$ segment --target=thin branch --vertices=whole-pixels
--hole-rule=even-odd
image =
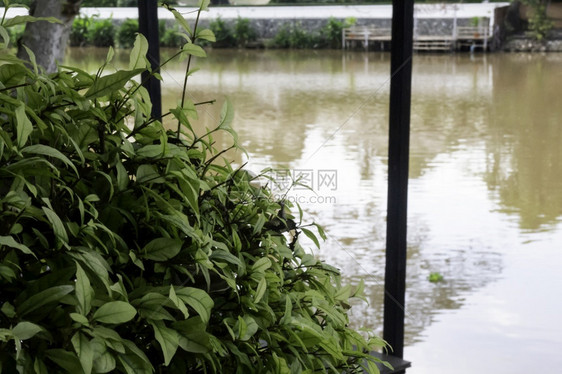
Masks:
[[[185,103],[186,91],[187,87],[187,83],[189,75],[189,72],[193,55],[190,54],[188,58],[187,66],[183,84],[182,92],[181,107],[183,108]],[[196,19],[193,32],[193,37],[194,37],[192,41],[194,43],[196,39],[196,34],[199,20],[201,12],[201,6],[198,10]],[[177,134],[177,138],[179,139],[181,132],[181,122],[182,121],[178,120]]]

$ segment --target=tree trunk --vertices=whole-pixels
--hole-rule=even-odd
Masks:
[[[62,24],[50,23],[45,21],[41,21],[27,24],[21,43],[31,49],[35,55],[36,59],[38,65],[44,68],[46,72],[51,73],[57,71],[57,62],[62,62],[65,53],[72,24],[75,17],[79,12],[80,4],[82,0],[35,0],[30,8],[30,15],[37,17],[54,17],[60,20]],[[20,46],[18,53],[19,58],[29,59],[26,50]]]

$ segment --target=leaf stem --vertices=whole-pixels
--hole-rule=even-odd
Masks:
[[[181,108],[185,107],[184,106],[186,94],[187,84],[192,58],[191,53],[188,58],[186,70],[184,78],[183,86],[182,91]],[[195,43],[196,39],[197,31],[198,24],[201,12],[201,6],[198,10],[196,19],[193,31],[193,38],[192,43]],[[181,122],[178,118],[178,124],[176,137],[179,139],[181,132]]]

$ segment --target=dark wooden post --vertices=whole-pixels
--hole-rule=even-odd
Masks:
[[[158,72],[160,63],[159,44],[158,9],[157,0],[138,0],[139,22],[139,32],[145,36],[148,41],[149,46],[147,56],[153,72]],[[160,119],[162,114],[161,95],[161,88],[160,81],[156,78],[152,76],[146,71],[142,75],[143,86],[147,89],[152,102],[152,117],[156,119]]]
[[[393,0],[393,8],[391,53],[391,76],[389,126],[388,192],[385,282],[384,323],[383,337],[391,346],[393,350],[390,354],[403,359],[405,288],[407,245],[406,239],[407,225],[407,205],[409,154],[410,111],[413,29],[413,0]]]

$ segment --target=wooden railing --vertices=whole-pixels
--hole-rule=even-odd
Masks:
[[[468,46],[472,49],[476,47],[481,47],[486,51],[488,42],[491,37],[489,24],[490,20],[484,17],[479,26],[458,26],[455,24],[450,35],[422,35],[414,32],[414,50],[443,50],[441,51],[450,50],[464,46]],[[367,50],[370,42],[391,42],[391,28],[381,28],[370,26],[353,26],[342,30],[342,48],[346,49],[352,41],[359,41],[363,43],[363,47]]]

